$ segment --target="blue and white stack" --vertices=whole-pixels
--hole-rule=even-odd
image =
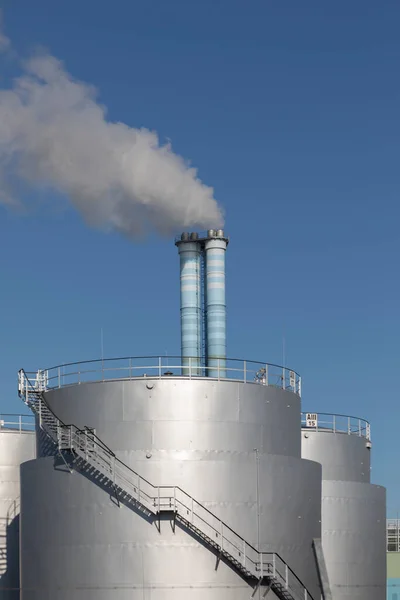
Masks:
[[[226,305],[225,282],[225,254],[229,240],[221,230],[209,230],[206,235],[200,236],[196,233],[183,233],[176,242],[180,256],[181,312],[181,349],[183,369],[183,375],[199,375],[202,355],[202,330],[205,331],[206,346],[205,351],[206,358],[205,371],[206,375],[213,378],[224,378],[226,374]],[[205,266],[205,282],[201,278],[201,265],[203,259]],[[202,322],[202,306],[204,306],[204,322]]]

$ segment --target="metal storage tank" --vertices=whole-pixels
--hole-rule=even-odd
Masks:
[[[20,466],[22,462],[35,458],[36,450],[34,426],[34,420],[32,415],[2,414],[0,418],[0,596],[2,600],[19,600],[19,526],[20,504]]]
[[[322,543],[333,600],[384,600],[386,596],[386,492],[384,488],[370,483],[370,459],[371,449],[370,426],[367,421],[355,417],[322,413],[302,413],[302,457],[320,462],[322,466]]]
[[[123,461],[155,485],[178,485],[190,494],[258,549],[279,553],[306,586],[314,599],[319,600],[320,590],[311,541],[321,536],[321,465],[301,458],[300,401],[300,379],[294,372],[268,365],[228,360],[224,362],[226,378],[217,380],[206,376],[182,376],[181,359],[161,357],[153,359],[126,359],[77,364],[46,371],[44,397],[55,414],[65,422],[95,429],[96,434]],[[157,520],[120,502],[94,475],[70,472],[51,444],[40,442],[40,457],[24,464],[21,470],[22,496],[21,563],[23,600],[248,600],[253,591],[246,580],[193,535],[167,520]],[[261,597],[266,592],[258,588],[255,597]],[[277,597],[271,590],[267,600]]]

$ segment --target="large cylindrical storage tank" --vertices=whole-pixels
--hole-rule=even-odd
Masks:
[[[302,457],[320,462],[322,466],[322,544],[333,600],[384,600],[386,596],[386,494],[384,488],[370,483],[370,461],[371,451],[370,428],[368,422],[354,417],[314,413],[302,416]]]
[[[300,423],[300,397],[294,392],[253,382],[185,378],[170,376],[148,377],[68,385],[44,393],[49,405],[64,422],[95,428],[97,435],[127,464],[155,485],[178,485],[203,504],[248,541],[262,550],[278,552],[308,588],[315,600],[319,600],[319,585],[311,540],[320,536],[321,465],[301,458]],[[70,474],[60,458],[48,455],[48,445],[38,459],[22,465],[22,600],[248,600],[253,590],[227,563],[219,562],[209,548],[178,526],[173,530],[170,522],[163,520],[159,524],[122,504],[88,476],[75,472]]]
[[[33,417],[24,415],[11,415],[0,415],[0,596],[1,600],[20,600],[19,588],[20,584],[19,571],[20,489],[20,464],[35,457],[36,449]]]

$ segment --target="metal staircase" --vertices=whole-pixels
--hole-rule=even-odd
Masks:
[[[180,488],[175,486],[154,486],[124,463],[88,428],[82,429],[64,423],[52,412],[45,399],[43,393],[46,389],[46,373],[40,370],[35,378],[30,380],[24,370],[20,370],[18,376],[18,392],[20,397],[36,416],[38,425],[50,439],[62,457],[69,456],[78,467],[85,470],[98,484],[112,488],[118,501],[150,516],[171,515],[174,524],[177,523],[214,551],[218,560],[222,560],[240,574],[253,588],[253,596],[260,586],[265,597],[271,589],[280,600],[313,600],[311,595],[295,574],[278,554],[258,551],[209,510]]]

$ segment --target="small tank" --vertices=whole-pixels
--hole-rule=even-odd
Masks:
[[[224,237],[224,231],[222,229],[218,229],[216,233],[216,236],[222,238]]]
[[[20,530],[20,467],[23,462],[33,460],[36,455],[36,437],[34,429],[34,419],[32,415],[14,415],[0,415],[0,558],[0,599],[5,600],[20,600],[20,588],[19,560],[20,544],[19,540]]]
[[[216,236],[216,231],[213,229],[209,229],[207,233],[207,236],[208,238],[212,238]]]
[[[356,417],[322,413],[302,413],[302,458],[320,463],[322,467],[322,544],[333,600],[381,600],[385,599],[386,575],[385,544],[386,502],[385,489],[380,486],[370,483],[370,465],[371,455],[370,424],[366,421]]]
[[[198,237],[199,237],[197,232],[192,232],[190,235],[190,240],[196,241],[197,239],[198,241]]]
[[[181,235],[181,240],[184,241],[188,241],[189,239],[189,233],[187,232],[183,232]]]

